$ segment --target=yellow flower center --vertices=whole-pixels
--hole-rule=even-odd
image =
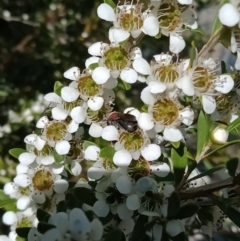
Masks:
[[[104,62],[107,68],[111,70],[121,70],[128,66],[129,64],[129,58],[128,53],[124,48],[120,47],[111,47],[111,48],[107,50],[104,54]]]
[[[130,133],[126,131],[122,131],[119,136],[119,140],[121,144],[124,148],[125,149],[129,151],[135,151],[139,150],[144,146],[145,142],[145,137],[142,131],[140,129],[134,132],[135,133]]]
[[[47,139],[53,141],[58,141],[62,140],[65,136],[67,131],[67,127],[65,123],[63,122],[53,121],[46,126],[46,130],[45,131]]]
[[[172,3],[164,3],[160,6],[159,10],[160,14],[159,19],[160,27],[166,29],[170,32],[174,31],[176,29],[182,24],[181,11],[178,9],[176,4]]]
[[[199,66],[194,70],[193,77],[193,81],[194,87],[198,89],[201,92],[205,92],[209,89],[211,85],[211,81],[213,80],[213,76],[210,74],[209,74],[207,69],[203,67]]]
[[[179,110],[177,104],[173,101],[167,98],[163,98],[156,101],[153,106],[152,115],[155,121],[160,123],[166,125],[166,126],[171,124],[178,118],[179,114]]]
[[[101,85],[99,85],[93,80],[91,75],[85,75],[87,76],[82,76],[78,81],[78,89],[81,94],[88,97],[92,97],[97,95],[102,94],[103,90],[103,86]]]
[[[33,184],[34,188],[35,188],[40,191],[48,190],[52,187],[54,182],[53,183],[53,178],[52,174],[48,171],[42,170],[38,170],[40,171],[37,171],[32,179]]]
[[[155,79],[161,82],[166,83],[173,83],[179,78],[179,74],[176,69],[176,67],[172,64],[168,64],[170,65],[166,65],[160,66],[153,71],[153,75]]]

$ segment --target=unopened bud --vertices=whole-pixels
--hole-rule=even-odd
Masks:
[[[225,144],[227,141],[229,134],[229,132],[225,129],[221,127],[217,126],[219,127],[217,127],[212,131],[211,135],[211,139],[214,144],[219,144],[217,145]]]

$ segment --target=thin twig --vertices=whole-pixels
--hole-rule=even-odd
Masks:
[[[14,21],[15,22],[21,22],[21,23],[35,27],[37,27],[41,25],[38,23],[26,20],[24,20],[18,17],[6,17],[8,18],[4,17],[0,17],[4,20],[10,22]]]

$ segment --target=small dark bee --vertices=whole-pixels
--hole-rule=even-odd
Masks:
[[[107,120],[107,124],[109,125],[113,125],[116,127],[120,127],[127,131],[131,133],[136,131],[138,127],[138,124],[135,116],[127,113],[125,114],[123,114],[118,112],[114,112],[110,114]]]

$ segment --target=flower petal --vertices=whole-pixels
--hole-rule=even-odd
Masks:
[[[240,20],[240,18],[238,10],[232,4],[228,3],[226,3],[220,8],[218,16],[221,23],[226,26],[231,27],[235,26]]]
[[[129,166],[129,163],[130,165],[132,159],[131,155],[128,151],[124,150],[120,150],[118,151],[114,154],[113,159],[114,164],[120,167]]]
[[[64,72],[63,76],[68,79],[75,81],[78,80],[78,79],[80,75],[80,69],[77,67],[73,67],[69,69],[65,72]]]
[[[105,3],[104,3],[100,4],[100,5],[97,10],[98,17],[104,20],[112,22],[117,20],[116,19],[116,18],[114,10],[111,6]]]
[[[71,87],[66,86],[62,88],[61,91],[61,95],[64,101],[65,100],[67,102],[72,102],[76,100],[77,100],[78,96],[79,96],[79,92],[75,89]]]
[[[138,77],[137,72],[134,70],[130,68],[131,69],[124,69],[121,71],[120,78],[127,83],[130,83],[131,84],[136,82]]]
[[[104,67],[98,67],[93,71],[92,76],[93,80],[98,84],[102,84],[106,83],[109,78],[110,78],[110,70],[108,68]]]
[[[141,150],[141,152],[142,156],[148,161],[153,161],[158,159],[161,155],[161,150],[159,146],[155,144],[149,144],[148,146],[144,147],[145,148]]]
[[[137,58],[133,61],[133,65],[132,63],[134,69],[139,73],[143,75],[149,75],[151,73],[151,69],[150,66],[146,60],[142,58]]]
[[[103,98],[99,96],[94,96],[96,97],[89,98],[88,103],[87,101],[88,106],[91,110],[96,111],[102,108],[104,101],[104,99]]]
[[[182,37],[182,36],[175,34],[170,34],[170,44],[169,48],[171,52],[176,54],[179,53],[185,48],[186,44],[183,38]]]
[[[56,151],[59,155],[64,155],[68,154],[69,151],[71,146],[70,145],[68,141],[64,140],[63,140],[59,142],[58,142],[55,147]]]

